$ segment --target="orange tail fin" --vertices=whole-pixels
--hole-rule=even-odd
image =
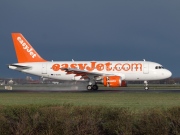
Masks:
[[[24,37],[21,33],[12,33],[12,38],[14,43],[14,47],[15,49],[18,62],[18,63],[29,62],[42,62],[47,61],[42,58],[41,57],[34,49],[30,44]]]

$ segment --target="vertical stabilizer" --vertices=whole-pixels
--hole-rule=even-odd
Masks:
[[[41,57],[30,44],[24,37],[21,33],[12,33],[12,37],[14,45],[14,47],[15,49],[18,62],[18,63],[29,62],[42,62],[47,61],[42,58]]]

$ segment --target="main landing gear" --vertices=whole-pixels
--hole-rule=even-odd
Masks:
[[[90,90],[88,91],[93,90],[98,90],[98,86],[96,84],[94,85],[87,85],[87,90]]]
[[[149,90],[148,83],[147,81],[144,81],[144,88],[145,90]]]
[[[94,77],[90,77],[89,80],[89,82],[87,86],[87,90],[90,91],[94,91],[98,90],[98,85],[97,85]]]

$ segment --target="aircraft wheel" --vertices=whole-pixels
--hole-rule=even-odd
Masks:
[[[144,81],[144,88],[145,90],[149,90],[148,83],[148,81]]]
[[[92,85],[88,85],[87,88],[87,90],[92,90]]]
[[[98,90],[98,86],[97,85],[93,85],[92,88],[94,90]]]

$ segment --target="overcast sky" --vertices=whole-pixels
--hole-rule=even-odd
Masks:
[[[1,51],[0,56],[1,62],[0,71],[0,77],[11,77],[15,78],[20,77],[25,77],[26,75],[17,71],[14,71],[7,68],[7,64],[16,63],[17,61],[15,54],[11,36],[11,32],[21,32],[24,36],[42,57],[47,60],[65,60],[65,61],[73,59],[76,61],[81,60],[114,60],[118,61],[127,60],[142,60],[144,59],[162,64],[163,66],[171,71],[174,77],[180,77],[180,1],[178,0],[127,0],[28,0],[1,0],[0,5],[0,45]]]

